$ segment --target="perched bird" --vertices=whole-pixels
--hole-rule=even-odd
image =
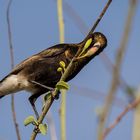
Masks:
[[[44,50],[39,53],[32,56],[23,61],[19,64],[4,78],[0,81],[0,98],[6,95],[14,93],[19,91],[24,90],[31,92],[32,94],[29,98],[29,100],[37,117],[39,116],[35,107],[35,102],[38,97],[43,94],[51,90],[37,84],[35,83],[37,82],[51,88],[55,88],[56,83],[60,80],[61,76],[61,73],[57,71],[59,64],[60,61],[63,61],[67,67],[70,62],[75,55],[79,53],[79,55],[77,56],[75,61],[74,61],[72,69],[68,76],[67,75],[66,81],[73,79],[88,62],[101,52],[103,51],[103,50],[107,45],[107,40],[105,36],[101,33],[100,32],[96,32],[88,35],[82,42],[75,44],[60,44],[56,45]]]

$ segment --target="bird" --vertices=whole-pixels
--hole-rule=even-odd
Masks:
[[[72,69],[66,78],[66,82],[70,81],[72,79],[80,72],[83,67],[87,64],[96,56],[102,52],[107,45],[107,39],[103,33],[99,32],[95,32],[90,34],[86,37],[80,43],[66,44],[67,43],[59,44],[55,45],[44,50],[26,59],[20,63],[5,77],[0,81],[0,98],[4,97],[4,96],[18,92],[24,90],[31,93],[31,96],[29,97],[29,101],[35,113],[36,117],[40,117],[37,111],[35,106],[35,102],[39,96],[46,93],[52,89],[54,89],[57,83],[60,79],[62,75],[61,73],[57,71],[60,61],[64,61],[66,69],[72,59],[76,56],[76,58],[72,65]],[[45,86],[40,86],[39,84],[43,85]]]

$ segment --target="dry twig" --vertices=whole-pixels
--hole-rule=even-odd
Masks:
[[[98,18],[94,24],[94,25],[89,32],[88,35],[92,33],[93,31],[94,33],[94,31],[102,18],[106,12],[106,11],[111,3],[112,1],[113,0],[108,0],[108,1],[101,13]]]
[[[54,98],[52,95],[47,101],[45,104],[44,108],[40,116],[39,115],[38,123],[41,124],[43,120],[51,106],[54,100]],[[66,69],[60,80],[61,81],[65,81],[65,80],[67,76],[71,70],[73,62],[75,59],[75,57],[74,57]],[[35,140],[35,139],[37,135],[37,133],[34,129],[33,132],[31,136],[30,140]],[[51,94],[55,96],[56,94],[57,96],[58,91],[56,88],[55,91]]]
[[[104,139],[103,134],[103,133],[105,126],[106,121],[112,105],[112,103],[114,99],[115,94],[118,86],[120,74],[120,71],[122,63],[123,57],[125,53],[127,46],[128,39],[131,28],[133,16],[135,12],[136,2],[133,1],[135,0],[131,0],[130,7],[128,11],[128,17],[127,15],[126,25],[124,31],[124,32],[120,46],[118,49],[115,62],[115,66],[113,70],[113,75],[111,85],[109,91],[109,93],[106,100],[103,110],[102,115],[101,113],[98,129],[98,140],[102,140]]]
[[[105,138],[113,129],[114,128],[115,128],[127,113],[133,109],[138,105],[140,104],[140,98],[139,98],[135,100],[125,108],[123,112],[121,113],[120,114],[111,125],[107,128],[106,128],[104,133],[103,134],[103,139],[105,139]]]
[[[68,16],[72,18],[74,22],[81,32],[83,34],[85,34],[88,29],[88,28],[85,23],[82,19],[76,12],[67,2],[68,1],[64,1],[64,9],[68,15]],[[111,71],[112,73],[112,70],[114,66],[114,65],[106,54],[107,53],[103,52],[102,53],[100,56],[102,60],[104,65],[105,65],[109,72]],[[125,80],[124,80],[122,76],[120,76],[120,79],[119,84],[121,88],[124,92],[128,92],[126,90],[128,86],[128,85]]]
[[[61,136],[61,140],[66,140],[66,95],[65,93],[61,93],[61,97],[60,112],[60,120]],[[57,0],[57,4],[58,16],[59,29],[59,33],[60,43],[64,43],[64,26],[63,15],[62,0]]]
[[[55,123],[53,119],[52,113],[50,111],[47,113],[47,117],[48,125],[50,130],[50,134],[51,140],[57,140],[56,130],[55,125]]]
[[[6,13],[7,17],[8,32],[9,44],[10,53],[11,61],[11,69],[13,69],[14,65],[14,55],[12,41],[11,24],[10,26],[10,9],[12,2],[12,0],[9,0]],[[12,94],[11,97],[11,105],[13,120],[17,136],[17,139],[20,140],[21,140],[20,135],[19,129],[16,117],[15,105],[14,98],[14,94]]]
[[[41,124],[43,120],[51,106],[54,100],[54,98],[53,98],[56,94],[57,96],[58,91],[56,88],[55,90],[52,94],[53,96],[50,96],[52,97],[48,100],[47,101],[42,112],[40,116],[39,115],[38,123]],[[60,80],[61,81],[65,81],[65,80],[67,76],[71,70],[73,65],[73,63],[78,55],[81,53],[79,51],[73,58],[63,74]],[[109,0],[107,4],[101,13],[99,17],[93,26],[88,34],[88,35],[95,30],[95,29],[99,23],[106,11],[110,4],[112,0]],[[35,140],[36,137],[38,133],[34,130],[36,129],[34,129],[31,136],[30,140]]]

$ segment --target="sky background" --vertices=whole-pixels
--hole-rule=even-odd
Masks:
[[[95,140],[97,137],[97,129],[98,119],[96,111],[99,108],[103,105],[104,94],[107,94],[110,86],[111,78],[111,72],[107,70],[101,57],[99,55],[93,60],[72,80],[69,83],[71,87],[67,94],[67,140]],[[57,12],[56,0],[13,0],[10,12],[11,25],[12,29],[12,38],[14,50],[14,59],[16,64],[36,53],[51,46],[59,43],[59,34]],[[87,28],[83,27],[81,32],[75,22],[71,17],[68,7],[64,3],[65,43],[76,43],[81,41],[86,35],[94,22],[97,18],[107,1],[105,0],[65,0],[72,8],[82,19]],[[129,0],[114,0],[96,30],[105,34],[108,40],[108,46],[104,51],[108,56],[113,63],[114,61],[115,55],[120,43],[124,29],[125,21],[129,5]],[[126,82],[130,85],[135,87],[139,87],[140,81],[140,66],[139,62],[140,58],[140,38],[139,40],[140,30],[139,26],[140,24],[140,5],[138,2],[136,13],[133,19],[133,25],[129,39],[128,46],[124,59],[121,73]],[[0,80],[11,71],[10,61],[6,15],[6,11],[8,0],[0,0]],[[0,140],[16,140],[16,135],[12,120],[11,109],[11,97],[8,96],[0,100]],[[25,92],[20,92],[20,94],[16,94],[15,100],[17,116],[22,140],[27,140],[30,138],[33,128],[32,126],[24,127],[23,122],[26,117],[33,114],[32,108],[28,101],[29,93]],[[119,124],[108,136],[106,140],[132,140],[133,116],[133,112],[129,112]],[[60,139],[60,130],[59,113],[60,99],[52,104],[51,110],[55,124],[58,140]],[[124,108],[124,105],[120,105],[120,101],[118,103],[114,104],[112,110],[111,115],[108,120],[108,123],[113,121]],[[121,89],[118,89],[117,96],[126,106],[128,99],[126,95]],[[49,131],[47,136],[38,135],[38,140],[49,140],[50,136]],[[36,103],[39,111],[42,104],[41,97]],[[87,92],[87,97],[82,95]]]

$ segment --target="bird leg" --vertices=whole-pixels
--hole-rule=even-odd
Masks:
[[[31,96],[29,98],[30,103],[33,109],[37,119],[39,118],[39,115],[35,106],[35,103],[36,99],[42,94],[36,93],[38,94],[34,94]],[[45,85],[43,85],[37,82],[32,80],[33,81],[29,81],[32,83],[40,86],[50,91],[50,94],[52,94],[53,98],[57,100],[58,98],[59,100],[60,91],[58,91],[58,92],[54,97],[53,92],[55,89],[56,88],[49,87]]]
[[[53,93],[53,92],[55,89],[56,88],[49,87],[40,83],[33,80],[30,80],[31,83],[35,84],[44,88],[48,90],[52,93]],[[51,94],[53,95],[54,99],[57,99],[55,100],[59,99],[60,91],[57,93],[58,94],[54,96],[55,95]]]
[[[49,87],[47,86],[33,80],[30,80],[28,81],[32,83],[40,86],[51,91],[55,90],[53,89],[55,88]]]
[[[37,111],[35,104],[36,98],[37,100],[37,95],[35,94],[29,97],[29,101],[32,107],[37,119],[39,118],[39,113]]]

